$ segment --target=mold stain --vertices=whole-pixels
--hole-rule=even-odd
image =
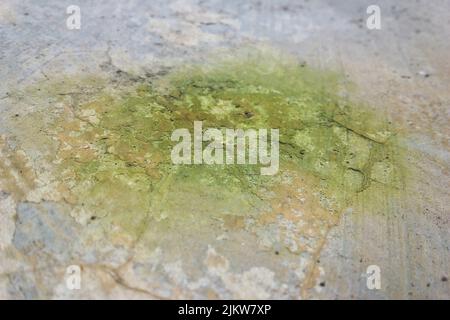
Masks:
[[[395,129],[380,115],[369,111],[364,105],[354,103],[340,96],[341,80],[338,74],[308,67],[289,57],[236,57],[201,66],[195,65],[177,69],[161,78],[142,82],[126,88],[109,88],[65,104],[47,132],[60,145],[53,161],[56,166],[54,174],[61,181],[58,190],[64,199],[74,206],[73,214],[78,221],[87,224],[94,221],[108,230],[120,230],[136,240],[141,238],[151,223],[160,225],[160,230],[208,229],[212,220],[222,220],[227,229],[244,229],[255,234],[261,246],[306,255],[313,263],[307,267],[303,290],[313,287],[319,272],[315,264],[330,228],[338,223],[343,210],[351,206],[354,199],[363,197],[369,207],[373,193],[392,192],[403,188],[404,169],[402,151],[396,139]],[[258,167],[251,165],[201,165],[179,166],[171,164],[170,151],[174,144],[170,139],[172,131],[179,128],[192,128],[194,121],[202,120],[205,128],[276,128],[280,130],[280,168],[277,176],[260,176]]]
[[[35,187],[35,181],[36,177],[31,166],[29,164],[25,153],[21,150],[14,150],[8,146],[6,137],[0,135],[0,159],[2,160],[0,163],[0,190],[4,192],[9,193],[17,200],[23,198],[25,194]]]

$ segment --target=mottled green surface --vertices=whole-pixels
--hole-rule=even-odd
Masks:
[[[356,105],[338,96],[340,77],[336,74],[313,69],[290,58],[268,56],[229,59],[203,67],[195,66],[179,69],[151,83],[140,84],[134,91],[112,94],[101,94],[90,102],[74,107],[75,119],[79,122],[72,131],[65,129],[66,118],[59,119],[57,125],[63,127],[62,145],[69,140],[67,151],[60,147],[61,171],[69,175],[73,192],[88,211],[97,213],[93,219],[104,217],[134,234],[139,234],[144,230],[149,217],[170,223],[193,219],[201,223],[202,219],[223,215],[256,215],[265,205],[265,190],[276,188],[279,176],[260,176],[258,165],[172,165],[169,152],[175,143],[169,140],[172,131],[179,128],[188,128],[192,133],[194,121],[203,121],[203,128],[275,128],[280,130],[280,175],[288,168],[316,178],[319,183],[314,187],[321,194],[323,206],[328,210],[341,211],[354,194],[366,190],[374,183],[383,185],[383,189],[401,187],[400,153],[388,123],[370,112],[363,105]]]

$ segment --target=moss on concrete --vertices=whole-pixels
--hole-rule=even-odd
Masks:
[[[250,165],[207,165],[175,166],[170,162],[170,151],[174,143],[169,140],[173,129],[186,128],[192,130],[194,121],[203,120],[204,127],[225,128],[276,128],[280,130],[280,176],[288,168],[314,177],[318,183],[309,187],[316,189],[326,209],[338,211],[347,206],[355,194],[368,189],[373,183],[382,184],[384,188],[401,188],[403,171],[394,132],[382,115],[371,113],[362,105],[356,105],[338,96],[340,79],[337,74],[314,69],[298,63],[295,59],[267,56],[226,59],[206,66],[192,66],[176,70],[156,81],[139,84],[132,92],[116,90],[113,94],[103,93],[65,113],[56,123],[60,145],[58,159],[63,179],[77,198],[77,204],[134,234],[141,233],[150,219],[174,224],[187,219],[199,223],[223,215],[256,215],[267,206],[264,190],[276,189],[279,178],[261,176],[257,167]]]

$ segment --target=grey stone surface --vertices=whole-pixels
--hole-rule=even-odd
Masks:
[[[140,1],[77,1],[81,9],[81,30],[68,30],[65,26],[67,1],[23,1],[3,0],[0,4],[0,158],[19,186],[14,192],[6,192],[7,173],[0,172],[0,299],[73,298],[290,298],[324,298],[403,299],[426,298],[448,299],[450,295],[449,275],[450,265],[449,199],[450,149],[449,145],[450,75],[450,1],[377,1],[382,11],[382,30],[372,31],[365,28],[367,1]],[[314,66],[341,70],[358,88],[356,95],[400,125],[409,135],[404,144],[414,156],[408,164],[418,171],[401,198],[386,197],[379,199],[375,212],[366,212],[364,203],[356,203],[353,211],[348,210],[327,236],[316,260],[320,273],[310,291],[301,292],[302,270],[314,258],[295,254],[274,258],[273,252],[261,251],[256,242],[275,233],[269,230],[260,230],[258,237],[243,230],[232,233],[227,241],[216,225],[210,233],[194,227],[179,234],[159,233],[150,226],[143,241],[111,241],[110,231],[93,222],[74,218],[67,203],[52,188],[59,177],[47,177],[48,158],[55,146],[39,134],[40,128],[29,122],[27,133],[13,121],[16,114],[24,115],[59,104],[43,89],[41,94],[28,95],[28,87],[65,76],[68,80],[84,74],[105,77],[120,83],[138,79],[149,79],[180,64],[203,60],[216,50],[233,50],[249,44],[279,48]],[[5,161],[21,155],[22,150],[37,176],[37,185],[27,187],[23,172]],[[73,264],[82,266],[82,290],[68,290],[66,286],[66,268]],[[368,290],[366,286],[366,267],[374,263],[382,269],[382,290]],[[69,94],[78,88],[76,83],[62,87],[60,94]],[[155,245],[150,251],[147,242]]]

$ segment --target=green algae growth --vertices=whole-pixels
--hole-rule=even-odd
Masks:
[[[194,66],[178,69],[159,79],[138,84],[134,89],[96,94],[88,102],[79,104],[62,114],[55,123],[59,148],[57,156],[58,169],[67,193],[67,198],[78,206],[80,212],[93,213],[92,219],[99,219],[118,226],[131,234],[140,235],[151,220],[172,225],[192,221],[199,225],[206,224],[210,219],[228,216],[254,216],[272,210],[273,195],[281,183],[294,173],[305,177],[303,187],[313,190],[321,207],[330,212],[339,212],[350,204],[355,195],[370,189],[374,184],[386,189],[402,188],[402,174],[401,157],[393,129],[383,117],[373,113],[361,104],[355,104],[339,96],[340,77],[334,73],[317,70],[299,63],[291,58],[274,58],[254,59],[241,57],[203,66]],[[260,176],[257,165],[173,165],[169,154],[175,143],[169,139],[174,129],[185,128],[192,130],[194,121],[203,121],[203,128],[277,128],[280,133],[280,168],[277,176]]]

